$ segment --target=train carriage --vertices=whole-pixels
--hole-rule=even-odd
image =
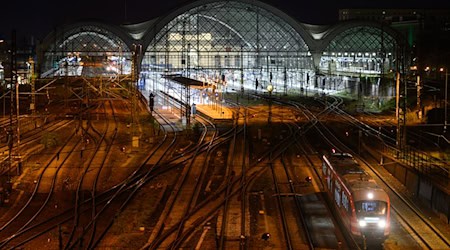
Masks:
[[[333,201],[343,223],[352,235],[357,239],[363,238],[367,241],[378,241],[383,240],[389,235],[390,229],[390,202],[387,193],[362,169],[357,161],[349,153],[335,153],[323,156],[322,173],[326,182],[327,191]]]

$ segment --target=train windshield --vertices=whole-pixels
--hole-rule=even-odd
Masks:
[[[357,213],[361,216],[368,216],[383,215],[387,213],[387,203],[383,201],[379,201],[370,200],[366,201],[361,201],[355,202],[355,208]]]

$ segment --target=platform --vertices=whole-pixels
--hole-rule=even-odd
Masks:
[[[212,120],[217,121],[231,121],[233,118],[233,113],[231,109],[223,105],[203,104],[196,104],[196,110],[197,114],[200,114],[207,117]],[[155,110],[162,115],[169,121],[173,128],[177,131],[181,131],[185,129],[186,124],[182,122],[182,117],[181,117],[178,109],[175,109],[169,105],[168,106],[162,105],[158,100],[155,104]],[[155,118],[159,124],[167,124],[160,116],[155,116]],[[168,128],[169,130],[169,125],[162,125]]]
[[[226,106],[219,104],[218,105],[212,104],[196,104],[196,107],[197,113],[200,113],[214,120],[232,120],[233,118],[233,113],[231,109]]]

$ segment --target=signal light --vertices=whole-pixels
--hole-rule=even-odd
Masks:
[[[312,181],[312,177],[311,176],[307,176],[305,179],[306,182],[311,183]]]

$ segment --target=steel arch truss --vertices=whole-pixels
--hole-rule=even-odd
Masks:
[[[329,44],[322,54],[320,65],[321,71],[332,74],[347,73],[356,73],[369,75],[372,74],[376,75],[383,74],[394,68],[394,61],[397,42],[391,35],[379,28],[368,26],[358,26],[346,30],[337,35]]]
[[[131,62],[132,54],[127,46],[118,36],[111,32],[93,25],[85,25],[77,27],[57,36],[55,40],[47,49],[44,54],[43,77],[50,76],[85,76],[89,77],[104,76],[110,76],[120,74],[131,74]]]
[[[272,80],[276,84],[283,84],[289,79],[298,83],[300,76],[292,76],[302,71],[311,70],[313,66],[308,46],[298,32],[280,17],[261,7],[242,2],[228,1],[220,1],[206,4],[192,8],[174,18],[157,33],[149,45],[144,56],[141,70],[145,77],[158,81],[159,72],[176,72],[188,77],[200,79],[224,78],[234,82],[242,82],[245,77],[246,82],[254,82],[258,79],[262,88]]]

